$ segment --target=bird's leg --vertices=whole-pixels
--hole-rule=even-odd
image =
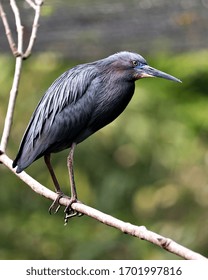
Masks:
[[[54,184],[56,193],[58,194],[57,198],[54,201],[49,208],[49,212],[51,215],[52,210],[55,209],[55,213],[57,213],[60,208],[60,206],[59,202],[60,198],[64,196],[64,194],[61,190],[60,186],[57,179],[51,164],[50,158],[50,154],[45,154],[44,157],[45,162],[50,174]]]
[[[77,194],[75,182],[74,178],[73,163],[74,150],[76,146],[76,143],[72,143],[72,145],[69,154],[67,158],[67,165],[69,173],[70,184],[71,188],[71,196],[70,201],[68,205],[65,210],[66,215],[65,216],[65,224],[67,224],[68,219],[74,216],[83,216],[81,215],[83,214],[79,213],[71,208],[72,203],[77,202]]]
[[[76,146],[76,143],[72,143],[72,144],[67,160],[67,165],[69,173],[70,184],[71,188],[71,196],[72,202],[76,202],[77,200],[77,195],[75,183],[74,176],[73,168],[73,164],[74,150]]]

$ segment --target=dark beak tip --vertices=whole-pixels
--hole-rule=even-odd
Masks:
[[[172,78],[164,78],[164,79],[175,82],[180,83],[181,83],[183,82],[179,79],[174,77]]]
[[[174,82],[181,83],[183,82],[179,79],[175,77],[170,75],[160,76],[155,75],[155,76],[152,77],[160,78]]]
[[[183,83],[182,82],[180,79],[176,78],[172,81],[174,81],[179,83]]]
[[[148,65],[147,64],[144,68],[143,66],[144,73],[142,73],[143,75],[143,77],[156,77],[161,78],[172,81],[181,83],[183,82],[179,79],[171,75],[157,69],[153,68]]]
[[[161,78],[175,82],[181,83],[183,82],[179,79],[173,76],[163,72],[159,72],[159,76],[158,73],[154,76]]]

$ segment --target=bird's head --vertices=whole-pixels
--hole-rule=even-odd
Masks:
[[[166,73],[156,69],[148,65],[145,59],[140,55],[135,53],[129,52],[123,51],[125,52],[120,52],[113,55],[108,58],[109,59],[110,59],[114,69],[118,71],[128,73],[128,77],[134,80],[137,80],[142,78],[151,77],[158,77],[170,80],[177,82],[181,82],[180,80]]]

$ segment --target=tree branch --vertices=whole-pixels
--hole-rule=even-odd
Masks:
[[[13,38],[9,24],[7,18],[6,14],[0,1],[0,17],[2,18],[3,26],[4,24],[5,31],[8,41],[10,48],[14,56],[17,56],[17,52],[18,53],[16,45]]]
[[[93,208],[81,203],[73,203],[72,208],[77,211],[93,218],[107,225],[118,229],[122,232],[136,237],[142,240],[148,241],[164,249],[185,259],[194,260],[208,260],[205,257],[179,244],[172,240],[149,230],[144,226],[137,226],[123,221],[106,214]],[[19,174],[15,174],[15,169],[12,168],[12,160],[5,154],[0,154],[0,161],[6,166],[17,176],[23,181],[34,191],[38,194],[43,196],[48,199],[54,200],[57,198],[57,194],[45,187],[35,180],[24,171]],[[65,197],[60,199],[60,205],[67,206],[70,198]]]
[[[18,40],[17,49],[12,36],[12,35],[7,19],[6,15],[0,1],[0,15],[2,19],[5,29],[9,43],[10,47],[12,50],[13,54],[16,58],[14,77],[12,87],[10,92],[10,96],[6,115],[4,125],[0,146],[0,151],[5,152],[9,138],[13,120],[14,109],[18,92],[19,82],[21,73],[22,65],[23,58],[27,58],[31,53],[35,40],[38,27],[38,23],[40,15],[40,8],[43,3],[43,0],[36,0],[36,2],[30,1],[32,0],[27,0],[27,1],[31,7],[35,8],[35,13],[31,35],[27,49],[23,55],[23,27],[21,23],[20,13],[15,0],[10,0],[10,4],[15,17]]]
[[[3,132],[0,145],[0,150],[4,152],[5,152],[6,148],[8,142],[12,124],[14,111],[16,101],[18,90],[19,82],[21,73],[22,63],[22,57],[20,56],[16,58],[15,69],[13,82],[12,87],[10,92],[10,96],[8,105],[7,112],[5,119]]]
[[[17,6],[15,0],[10,0],[10,4],[15,17],[16,26],[18,38],[17,51],[13,52],[13,53],[16,57],[15,71],[14,76],[12,87],[10,93],[9,103],[8,105],[6,117],[5,119],[3,132],[1,140],[0,148],[3,153],[6,149],[11,129],[13,119],[14,109],[15,106],[19,83],[22,65],[22,61],[23,41],[23,26],[22,26],[18,7]],[[10,42],[11,40],[12,36],[10,34]],[[6,24],[4,28],[8,27]],[[7,20],[4,19],[5,23]]]
[[[26,0],[27,3],[35,10],[35,14],[33,23],[32,30],[28,46],[25,52],[24,53],[23,57],[24,59],[28,58],[31,54],[34,43],[36,38],[37,32],[39,26],[38,21],[39,23],[40,12],[41,6],[43,3],[43,1],[42,0],[36,1],[36,3],[30,0]]]
[[[17,56],[22,56],[23,48],[23,27],[21,23],[21,20],[19,10],[18,8],[15,0],[10,0],[10,4],[15,17],[15,18],[17,33],[18,36],[17,37],[18,42],[17,45]]]

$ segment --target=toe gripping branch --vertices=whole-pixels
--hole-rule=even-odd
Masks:
[[[57,192],[57,197],[53,202],[49,208],[49,213],[52,214],[52,211],[55,215],[58,212],[61,206],[59,202],[60,199],[64,197],[69,199],[70,200],[68,205],[66,207],[64,211],[65,215],[64,220],[64,225],[67,225],[69,219],[75,217],[75,216],[80,217],[84,215],[84,214],[77,211],[73,209],[72,209],[71,205],[74,203],[79,202],[77,199],[69,198],[71,197],[67,196],[62,192]]]

